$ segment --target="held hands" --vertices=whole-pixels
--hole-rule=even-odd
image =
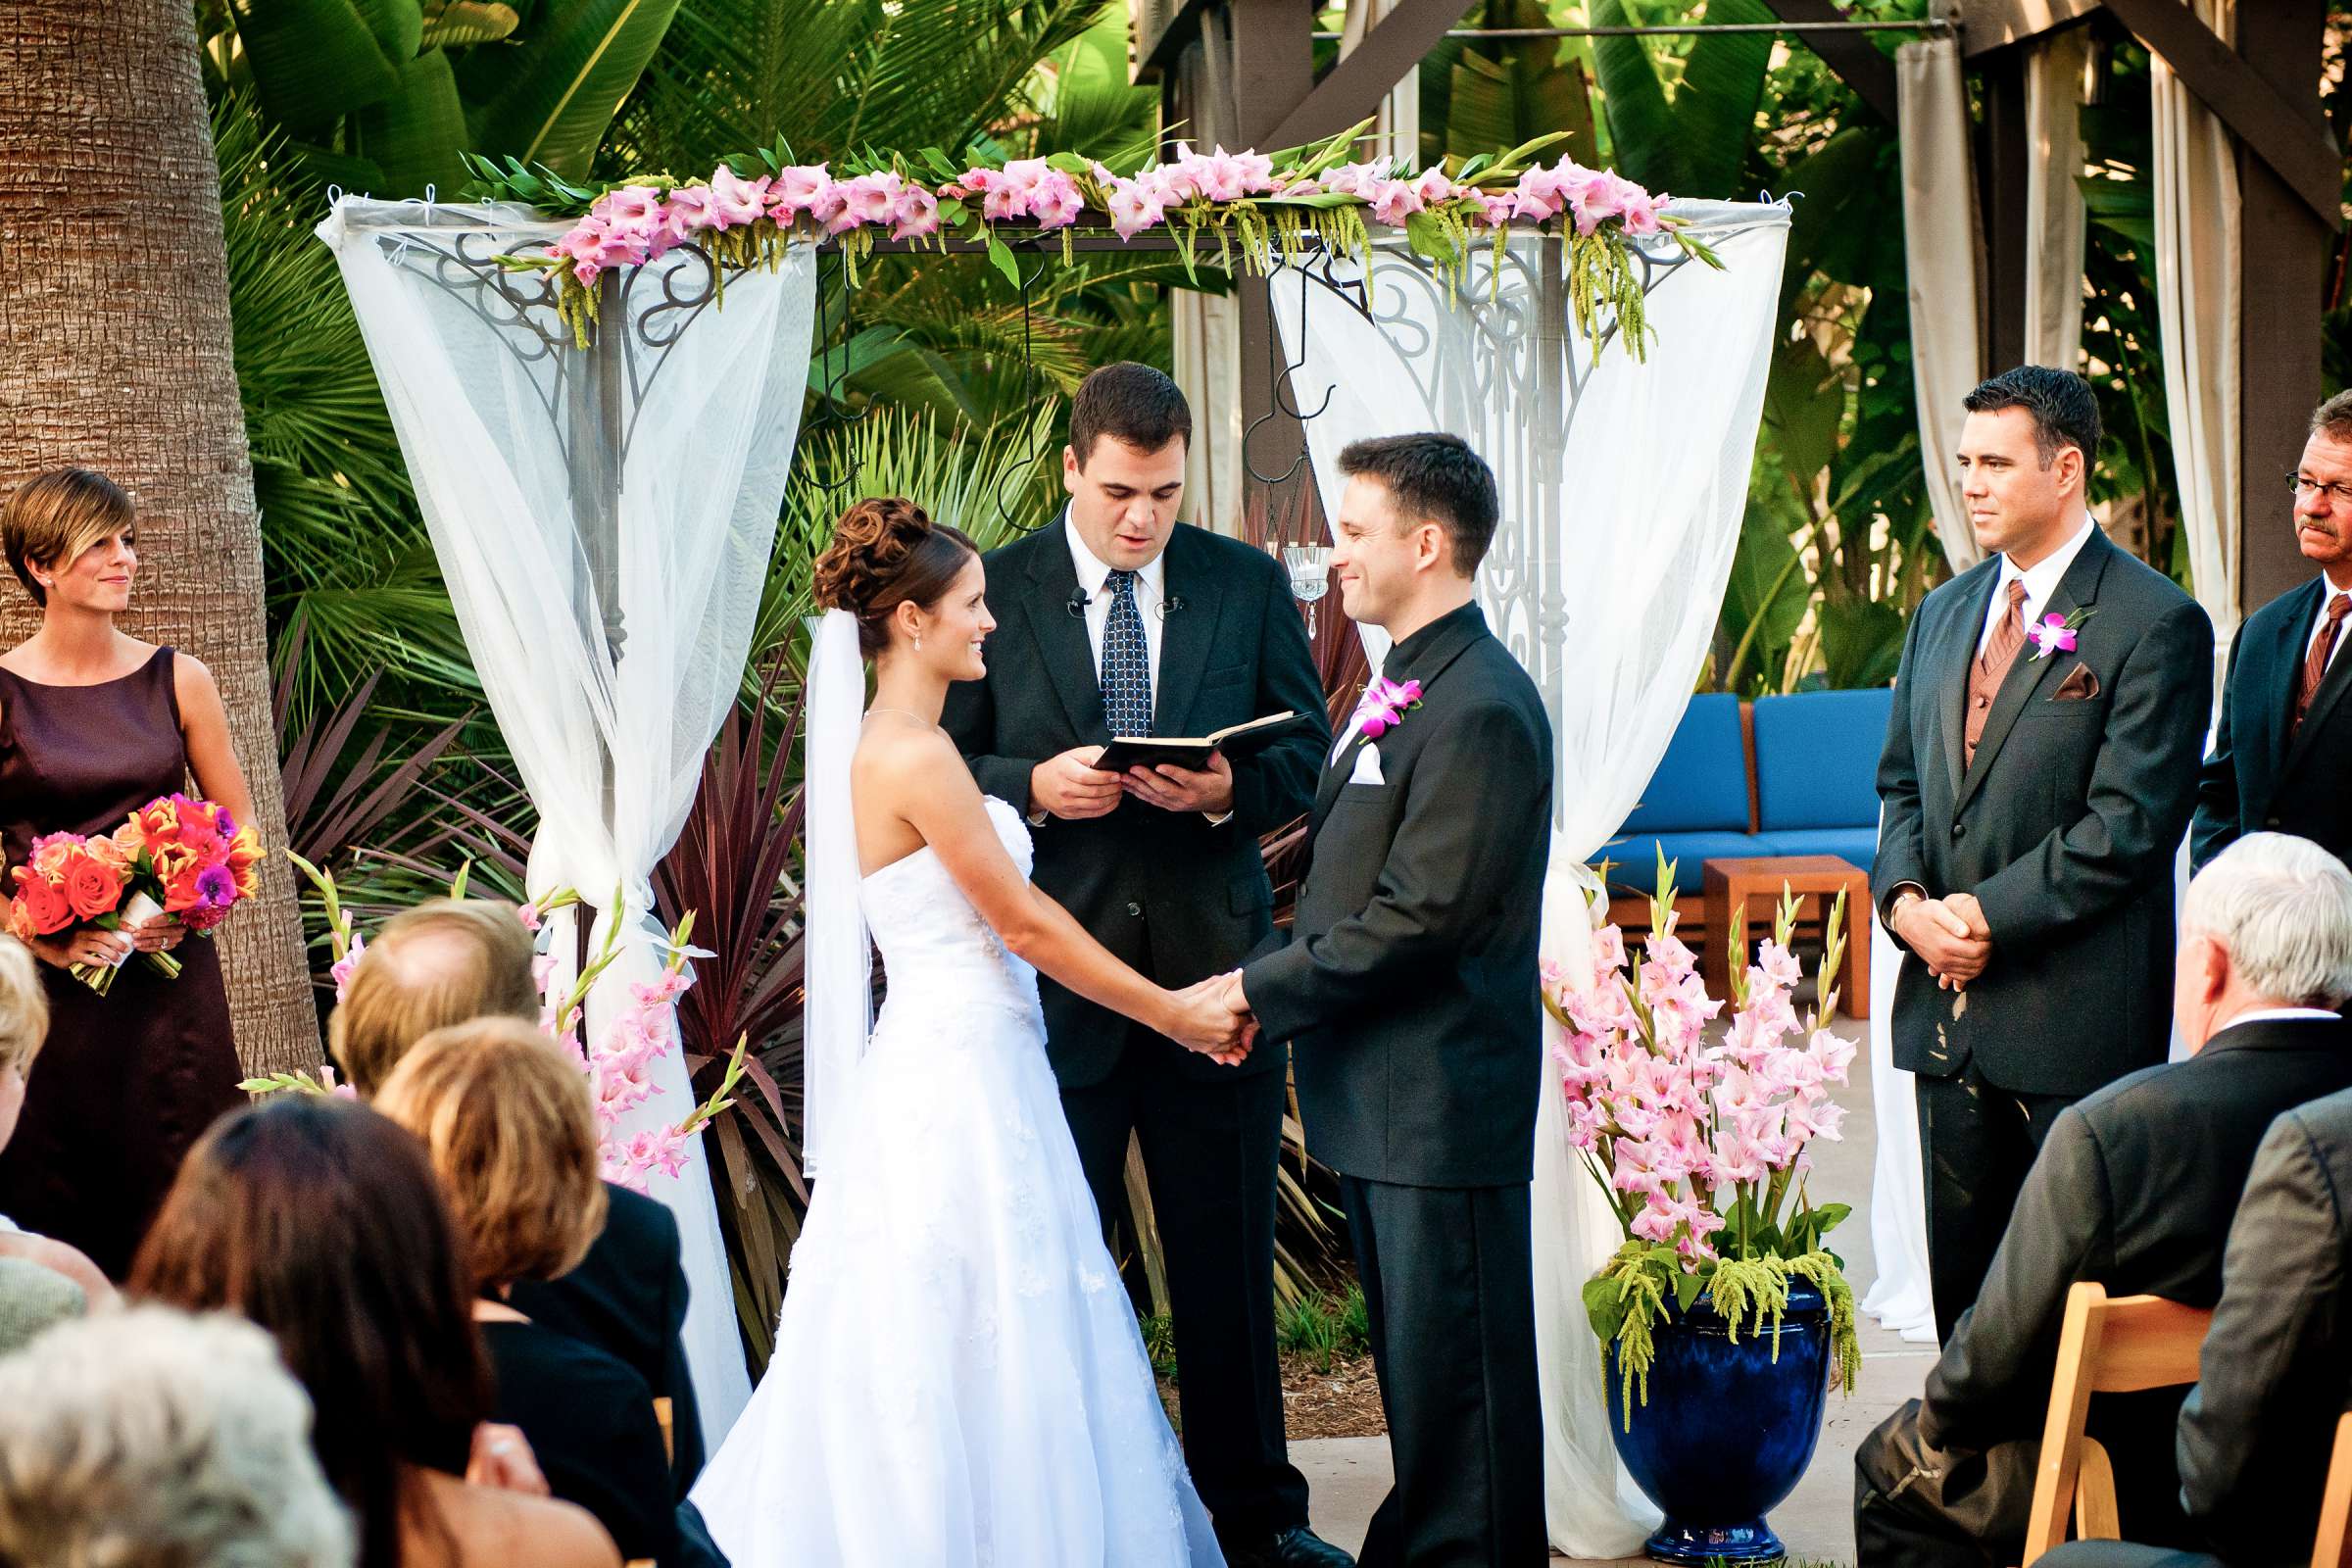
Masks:
[[[1173,1040],[1225,1065],[1238,1065],[1247,1059],[1257,1033],[1257,1023],[1240,1000],[1238,974],[1212,976],[1168,996],[1173,1009],[1172,1026],[1165,1031]]]
[[[1936,976],[1940,988],[1958,991],[1983,974],[1990,958],[1990,936],[1978,900],[1969,893],[1954,893],[1941,899],[1908,898],[1901,900],[1894,913],[1894,929]]]
[[[1221,753],[1211,752],[1206,769],[1197,771],[1166,763],[1151,768],[1136,766],[1119,779],[1123,792],[1168,811],[1220,815],[1234,808],[1234,778],[1231,764]]]

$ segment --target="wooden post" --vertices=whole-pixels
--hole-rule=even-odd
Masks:
[[[2026,338],[2027,186],[2032,156],[2027,119],[2025,45],[2000,50],[1979,62],[1984,119],[1978,130],[1984,328],[1984,365],[1987,374],[1997,374],[2024,363]]]

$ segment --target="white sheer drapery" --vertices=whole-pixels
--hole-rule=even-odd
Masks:
[[[738,689],[802,409],[812,321],[814,255],[799,250],[777,269],[727,280],[722,326],[701,252],[686,249],[609,280],[595,348],[575,348],[534,274],[501,274],[492,257],[563,231],[522,210],[344,199],[318,231],[336,252],[474,668],[542,823],[528,865],[533,897],[569,885],[597,906],[591,945],[618,926],[624,947],[588,998],[586,1030],[599,1041],[662,964],[649,877],[690,809],[706,753]],[[684,1337],[709,1441],[713,1449],[750,1394],[711,1187],[699,1139],[678,1178],[654,1177],[652,1191],[676,1213],[693,1299]],[[694,1105],[671,1022],[673,1049],[651,1072],[660,1092],[623,1121],[622,1133],[677,1123]],[[555,937],[558,956],[570,954],[575,933],[565,913]]]
[[[2076,369],[2080,361],[2086,206],[2079,180],[2085,167],[2080,116],[2085,73],[2092,53],[2089,26],[2064,28],[2033,41],[2026,58],[2027,137],[2029,152],[2026,203],[2026,360],[2031,364]]]
[[[1961,571],[1984,558],[1959,494],[1952,459],[1965,416],[1961,399],[1983,378],[1977,210],[1969,155],[1968,102],[1956,39],[1946,37],[1903,44],[1897,52],[1898,122],[1913,374],[1925,480],[1937,536],[1952,570]]]
[[[1556,804],[1544,914],[1544,954],[1572,972],[1587,966],[1586,861],[1618,829],[1665,750],[1707,652],[1737,543],[1768,370],[1788,219],[1786,207],[1686,202],[1673,207],[1724,259],[1720,273],[1660,247],[1646,296],[1653,338],[1644,364],[1612,339],[1595,363],[1569,318],[1557,237],[1514,236],[1498,276],[1482,243],[1456,298],[1386,245],[1369,280],[1370,319],[1319,283],[1282,272],[1271,289],[1277,324],[1294,362],[1293,392],[1309,418],[1304,431],[1327,513],[1340,498],[1339,450],[1359,437],[1439,428],[1464,437],[1492,464],[1501,492],[1502,522],[1482,573],[1479,596],[1491,624],[1538,681],[1555,733]],[[1599,1349],[1584,1315],[1580,1288],[1622,1239],[1609,1207],[1566,1144],[1558,1084],[1547,1059],[1540,1092],[1533,1236],[1549,1529],[1552,1544],[1576,1558],[1630,1555],[1658,1517],[1617,1463],[1602,1403]],[[1387,641],[1364,627],[1376,662]]]
[[[1924,1178],[1914,1074],[1893,1066],[1891,1020],[1902,954],[1872,911],[1857,911],[1857,918],[1868,918],[1871,949],[1870,1012],[1867,1029],[1876,1142],[1869,1221],[1876,1274],[1858,1305],[1909,1343],[1936,1343],[1925,1225]]]

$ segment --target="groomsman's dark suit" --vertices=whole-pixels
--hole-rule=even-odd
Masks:
[[[2299,725],[2294,714],[2323,603],[2335,591],[2322,575],[2271,602],[2243,622],[2232,647],[2219,726],[2200,780],[2192,835],[2192,859],[2197,869],[2242,834],[2270,830],[2304,837],[2352,863],[2352,648],[2335,653]],[[2339,627],[2339,640],[2352,641],[2352,620]]]
[[[1223,1067],[1041,978],[1049,1052],[1097,1206],[1106,1217],[1125,1212],[1124,1165],[1131,1128],[1139,1137],[1167,1265],[1187,1463],[1223,1539],[1236,1542],[1307,1524],[1307,1485],[1288,1460],[1273,1317],[1273,1232],[1281,1117],[1285,1107],[1284,1052],[1262,1043],[1241,1067]],[[1271,891],[1257,840],[1305,812],[1329,739],[1322,687],[1285,573],[1263,551],[1180,523],[1165,546],[1161,657],[1153,692],[1153,733],[1194,736],[1287,709],[1309,721],[1253,757],[1234,761],[1234,814],[1221,824],[1126,799],[1107,817],[1035,820],[1035,884],[1064,905],[1113,954],[1161,985],[1177,988],[1233,968],[1271,931]],[[1064,518],[985,557],[988,602],[1000,624],[986,644],[987,677],[952,687],[944,721],[984,791],[1028,809],[1032,767],[1072,748],[1111,739]]]
[[[2046,1562],[2080,1568],[2267,1568],[2309,1561],[2335,1426],[2352,1394],[2352,1091],[2315,1101],[2277,1118],[2260,1149],[2230,1231],[2223,1267],[2223,1293],[2203,1348],[2201,1381],[2189,1394],[2180,1418],[2177,1448],[2182,1494],[2193,1534],[2206,1552],[2173,1553],[2159,1547],[2104,1542],[2072,1544]]]
[[[1398,641],[1383,668],[1393,681],[1419,680],[1423,701],[1376,743],[1351,739],[1321,775],[1292,942],[1246,966],[1243,989],[1268,1039],[1291,1040],[1308,1149],[1342,1175],[1393,1450],[1396,1486],[1373,1517],[1360,1559],[1367,1568],[1535,1568],[1546,1559],[1532,1288],[1530,1187],[1542,1045],[1537,946],[1551,805],[1552,736],[1537,689],[1471,604]],[[1381,782],[1352,781],[1366,748],[1377,751]]]
[[[2166,1055],[2169,1038],[2175,856],[2189,819],[2211,695],[2212,632],[2207,616],[2176,584],[2113,546],[2095,525],[2041,609],[2044,613],[2082,612],[2075,651],[2036,659],[2029,642],[1989,699],[1973,762],[1965,760],[1971,671],[2003,562],[1997,555],[1927,596],[1912,616],[1877,783],[1885,811],[1872,887],[1882,920],[1906,884],[1931,897],[1974,893],[1991,936],[1990,962],[1961,993],[1941,989],[1923,961],[1905,956],[1890,1022],[1894,1064],[1918,1075],[1933,1298],[1943,1338],[1976,1294],[2027,1169],[2057,1112],[2082,1095]]]
[[[1856,1451],[1856,1537],[1860,1568],[1936,1568],[2013,1563],[2025,1530],[2068,1290],[2078,1281],[2097,1281],[2113,1296],[2148,1293],[2209,1307],[2222,1296],[2224,1248],[2258,1150],[2276,1116],[2352,1086],[2352,1024],[2325,1018],[2238,1023],[2216,1033],[2194,1058],[2139,1071],[2084,1099],[2055,1118],[1975,1305],[1960,1318],[1919,1400],[1909,1402],[1865,1439]],[[2175,1422],[2184,1390],[2098,1397],[2090,1428],[2114,1458],[2124,1529],[2142,1540],[2178,1544],[2186,1535],[2173,1459]]]

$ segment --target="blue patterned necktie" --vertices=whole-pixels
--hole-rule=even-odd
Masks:
[[[1101,682],[1106,724],[1113,737],[1150,737],[1152,733],[1152,694],[1148,649],[1143,622],[1135,598],[1135,572],[1113,570],[1106,579],[1113,594],[1104,628],[1101,662]]]

